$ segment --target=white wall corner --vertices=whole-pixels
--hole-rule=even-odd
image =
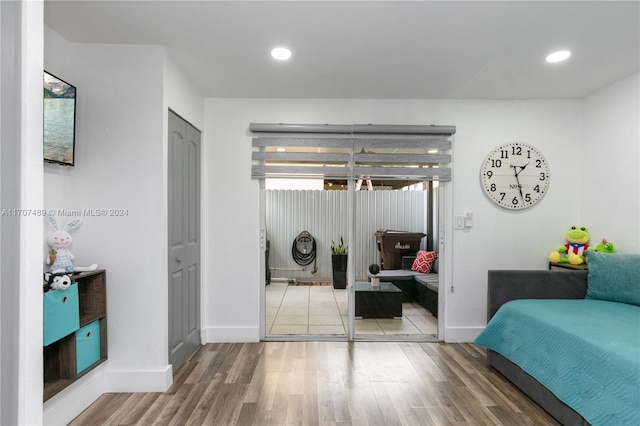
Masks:
[[[445,332],[444,341],[447,343],[468,343],[473,342],[478,335],[483,331],[485,327],[445,327]]]
[[[19,86],[15,107],[20,110],[18,138],[12,142],[20,145],[18,151],[20,156],[19,181],[8,184],[20,190],[20,205],[16,207],[42,210],[44,189],[43,167],[43,122],[42,79],[44,44],[43,39],[44,1],[22,1],[18,2],[20,24],[15,21],[19,17],[11,12],[8,18],[19,30],[17,44],[3,38],[2,43],[6,46],[11,44],[19,50],[6,66],[4,62],[10,48],[2,49],[3,73],[8,71],[10,75],[19,75]],[[11,283],[19,286],[19,298],[18,302],[19,318],[15,326],[19,333],[17,375],[17,424],[38,424],[43,421],[42,400],[43,381],[42,334],[42,276],[41,272],[43,221],[41,216],[19,217],[20,244],[17,248],[20,274],[18,283]],[[3,138],[3,147],[8,141]],[[7,23],[3,15],[3,25]],[[2,182],[5,187],[9,182]]]
[[[204,332],[206,343],[217,343],[248,342],[252,343],[260,341],[260,336],[259,327],[255,326],[239,326],[237,327],[207,327]]]
[[[108,393],[112,392],[116,393],[135,392],[164,392],[168,390],[173,383],[173,374],[172,365],[167,365],[164,369],[156,370],[119,370],[117,371],[109,370],[105,372],[104,387],[104,392]]]
[[[43,408],[43,425],[65,425],[69,423],[100,397],[104,392],[104,366],[98,366],[97,368],[68,387],[44,403]]]

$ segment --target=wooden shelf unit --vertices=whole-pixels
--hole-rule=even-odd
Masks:
[[[76,335],[75,331],[54,342],[43,348],[44,386],[43,401],[47,400],[105,361],[108,353],[107,342],[107,323],[106,270],[99,269],[95,271],[78,273],[72,276],[72,281],[78,284],[79,324],[81,328],[95,321],[99,321],[100,339],[100,355],[98,360],[80,372],[77,372],[77,356]]]
[[[587,264],[574,265],[567,263],[557,263],[549,262],[549,270],[558,270],[562,271],[573,270],[588,270],[588,268]]]

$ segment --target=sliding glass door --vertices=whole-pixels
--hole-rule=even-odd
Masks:
[[[430,253],[435,256],[433,248],[435,211],[433,182],[410,180],[365,179],[361,186],[357,180],[353,190],[354,200],[354,279],[352,291],[354,306],[352,321],[354,325],[354,339],[391,340],[403,339],[433,341],[437,339],[437,314],[427,309],[438,310],[426,300],[437,295],[437,291],[427,295],[426,284],[415,279],[426,275],[415,270],[414,265],[418,252]],[[437,274],[428,277],[432,288],[438,288]]]
[[[337,337],[436,339],[439,284],[437,257],[437,206],[435,194],[437,183],[450,180],[451,144],[455,126],[319,125],[253,124],[249,127],[253,134],[252,177],[266,183],[277,180],[286,181],[288,187],[278,189],[263,185],[265,220],[262,225],[263,243],[269,247],[267,287],[278,282],[279,292],[274,292],[276,285],[264,291],[269,302],[265,308],[265,336],[317,335],[333,326],[326,334]],[[341,326],[333,315],[312,307],[312,290],[291,288],[321,286],[326,282],[341,318]],[[383,246],[381,237],[386,231],[417,236],[417,241],[400,240]],[[317,182],[313,189],[291,186],[292,182]],[[416,269],[414,262],[422,264],[428,255],[430,264],[428,270]],[[346,280],[337,265],[343,265],[347,258]],[[382,272],[374,274],[369,268],[373,264],[380,266]]]

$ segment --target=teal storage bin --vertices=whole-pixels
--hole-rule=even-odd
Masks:
[[[65,290],[53,290],[43,294],[43,345],[46,346],[76,331],[79,327],[79,300],[77,283],[73,283]]]
[[[80,373],[100,359],[100,323],[98,319],[84,326],[76,331],[76,367],[77,373]]]

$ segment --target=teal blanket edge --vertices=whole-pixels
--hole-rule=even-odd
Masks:
[[[503,305],[473,343],[497,352],[518,366],[541,383],[562,401],[584,417],[591,425],[640,425],[640,306],[600,300],[580,299],[525,299],[511,301]]]

